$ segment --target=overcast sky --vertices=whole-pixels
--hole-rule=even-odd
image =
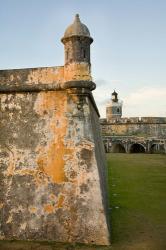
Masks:
[[[87,25],[94,40],[91,46],[92,76],[97,85],[97,89],[93,92],[102,117],[105,117],[105,106],[109,99],[114,89],[119,93],[119,97],[124,102],[123,111],[123,116],[166,116],[166,0],[0,0],[0,69],[64,65],[64,55],[63,46],[60,40],[67,26],[72,23],[75,14],[79,12],[81,21]]]

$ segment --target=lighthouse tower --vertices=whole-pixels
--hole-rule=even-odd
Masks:
[[[116,118],[117,119],[121,118],[122,114],[122,100],[121,102],[118,98],[118,93],[114,91],[111,96],[111,100],[109,102],[106,107],[106,114],[107,122],[109,122],[112,118]]]

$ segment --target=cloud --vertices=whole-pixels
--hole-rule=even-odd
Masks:
[[[166,87],[158,88],[160,87],[145,87],[140,89],[139,89],[135,92],[129,94],[124,100],[126,103],[126,104],[130,105],[132,104],[137,105],[143,102],[143,103],[147,102],[146,103],[150,101],[151,102],[153,102],[157,100],[161,101],[161,100],[165,98],[166,101]]]
[[[146,87],[138,89],[135,93],[134,91],[124,98],[124,113],[123,111],[124,116],[166,116],[166,87],[157,87],[151,86],[153,87]]]

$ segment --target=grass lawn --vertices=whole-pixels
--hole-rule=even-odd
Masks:
[[[120,249],[129,250],[166,250],[166,155],[152,154],[108,154],[108,166],[109,188],[111,213],[112,235],[112,250],[122,250]]]
[[[57,244],[45,242],[46,243],[20,242],[4,242],[0,241],[0,250],[96,250],[94,249],[103,250],[166,250],[166,155],[150,154],[114,154],[107,154],[108,162],[108,176],[109,188],[110,210],[110,215],[112,231],[111,233],[112,237],[112,247],[101,247],[77,245]]]

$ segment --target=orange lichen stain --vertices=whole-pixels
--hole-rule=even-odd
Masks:
[[[65,197],[62,195],[61,194],[58,200],[58,202],[56,206],[58,208],[62,207],[64,202]]]
[[[51,115],[51,118],[46,122],[50,123],[48,125],[50,136],[52,140],[47,142],[47,146],[37,148],[40,153],[37,162],[39,170],[42,171],[52,178],[52,181],[56,183],[61,183],[67,181],[64,170],[65,161],[64,159],[64,155],[71,155],[74,149],[68,148],[64,145],[64,137],[66,136],[67,132],[68,121],[65,115],[67,103],[67,97],[64,91],[62,92],[53,92],[41,93],[38,101],[38,105],[36,105],[36,110],[39,114],[43,114],[45,110]],[[60,124],[57,128],[56,123],[57,119]]]
[[[70,152],[70,150],[65,148],[60,138],[58,138],[57,142],[52,144],[53,145],[49,145],[49,147],[47,150],[47,156],[43,155],[45,156],[42,155],[38,158],[37,163],[41,171],[43,170],[47,175],[51,177],[54,182],[57,183],[65,182],[67,179],[65,175],[64,169],[64,165],[65,163],[63,158],[64,154],[69,154]]]
[[[53,205],[51,204],[48,204],[44,205],[44,212],[49,213],[53,213],[55,209]]]
[[[28,209],[30,213],[33,213],[31,214],[36,213],[37,209],[36,207],[29,207],[29,209]]]

